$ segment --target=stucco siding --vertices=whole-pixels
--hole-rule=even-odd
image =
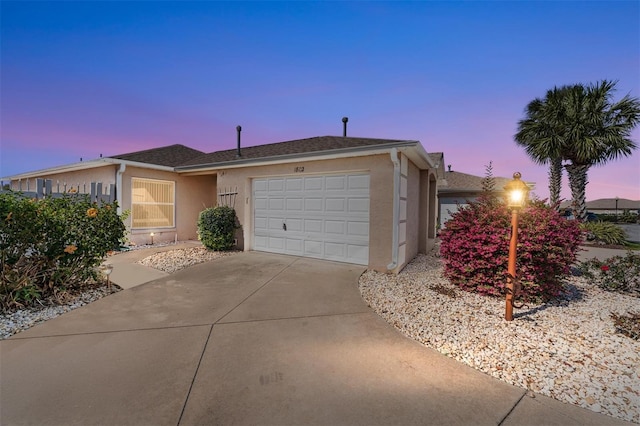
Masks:
[[[317,161],[302,161],[294,163],[239,168],[220,171],[218,175],[218,187],[238,187],[238,194],[234,207],[242,227],[237,234],[239,249],[252,249],[253,221],[253,201],[251,195],[252,179],[272,176],[307,175],[364,171],[370,173],[370,196],[369,247],[369,268],[384,271],[391,260],[393,192],[393,166],[388,155],[376,155],[359,157]]]
[[[408,185],[407,190],[407,212],[406,225],[407,229],[406,250],[406,262],[401,266],[404,266],[416,256],[419,252],[420,210],[420,198],[428,196],[427,188],[422,188],[420,180],[420,171],[413,163],[409,162],[407,180]]]
[[[175,203],[176,207],[175,224],[174,228],[142,229],[131,229],[131,218],[129,217],[126,222],[127,227],[130,231],[129,236],[131,241],[138,245],[151,243],[150,232],[154,233],[154,243],[178,240],[197,240],[197,221],[199,213],[206,208],[215,206],[216,198],[216,175],[190,176],[182,176],[177,173],[140,168],[128,166],[123,174],[122,183],[123,187],[122,200],[122,210],[131,210],[131,193],[132,178],[143,178],[165,180],[175,182]]]

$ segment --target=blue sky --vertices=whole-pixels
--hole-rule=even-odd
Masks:
[[[208,152],[234,148],[238,123],[243,126],[243,145],[247,146],[322,135],[341,135],[343,115],[349,117],[349,136],[420,140],[428,152],[442,151],[454,170],[481,175],[491,160],[496,176],[509,176],[518,169],[526,180],[537,182],[536,195],[547,197],[547,167],[534,165],[512,139],[527,103],[556,85],[597,82],[602,79],[618,80],[618,98],[626,94],[640,97],[640,3],[636,1],[584,2],[192,2],[149,1],[135,2],[55,2],[1,1],[0,176],[105,156],[179,143]],[[590,170],[587,198],[618,197],[640,199],[640,151],[636,151],[632,157]],[[640,145],[640,131],[635,130],[632,138]],[[571,197],[566,184],[562,196]]]

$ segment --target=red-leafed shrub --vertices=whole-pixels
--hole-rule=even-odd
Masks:
[[[508,256],[511,231],[511,211],[507,206],[495,197],[483,196],[477,202],[472,202],[455,213],[441,232],[441,253],[444,263],[446,276],[455,284],[465,290],[493,296],[503,295],[506,287]],[[578,222],[564,219],[553,209],[540,202],[534,202],[520,211],[517,259],[517,275],[521,285],[522,297],[532,301],[545,301],[559,296],[563,291],[563,278],[570,274],[570,267],[575,261],[582,237]]]

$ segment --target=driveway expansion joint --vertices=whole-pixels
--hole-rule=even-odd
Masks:
[[[498,424],[498,426],[502,426],[504,423],[509,417],[515,409],[520,403],[527,394],[528,390],[524,389],[522,394],[514,404],[513,406],[501,420]]]
[[[286,317],[270,318],[258,319],[242,320],[223,322],[220,320],[214,323],[215,326],[249,323],[253,323],[268,322],[289,320],[306,319],[314,318],[333,317],[345,316],[358,315],[365,315],[372,314],[376,315],[375,312],[368,310],[370,311],[336,313],[324,314],[309,315]]]

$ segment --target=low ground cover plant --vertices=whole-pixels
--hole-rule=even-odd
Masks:
[[[0,193],[0,306],[3,311],[28,306],[39,300],[62,296],[70,289],[94,282],[99,278],[96,268],[110,251],[119,247],[124,240],[126,229],[121,217],[117,213],[117,203],[99,204],[89,202],[88,196],[77,194],[67,194],[59,198],[48,197],[38,200],[28,198],[17,192]]]
[[[603,261],[596,258],[591,259],[583,262],[579,265],[579,269],[585,278],[605,290],[618,292],[635,296],[640,298],[640,254],[632,251],[628,251],[625,256],[614,256]]]
[[[227,251],[232,249],[234,245],[234,238],[235,230],[239,228],[235,211],[234,209],[228,206],[217,206],[219,207],[208,208],[200,212],[197,224],[198,234],[199,239],[208,250]]]
[[[440,234],[441,242],[440,250],[444,265],[444,273],[451,282],[464,290],[492,296],[504,295],[506,285],[508,256],[511,231],[511,211],[502,200],[485,193],[479,200],[471,202],[452,215]],[[565,220],[556,210],[537,200],[521,210],[520,215],[517,261],[518,280],[521,286],[521,298],[533,302],[541,302],[555,298],[562,294],[564,289],[564,279],[572,273],[570,267],[575,261],[583,237],[578,222]]]

